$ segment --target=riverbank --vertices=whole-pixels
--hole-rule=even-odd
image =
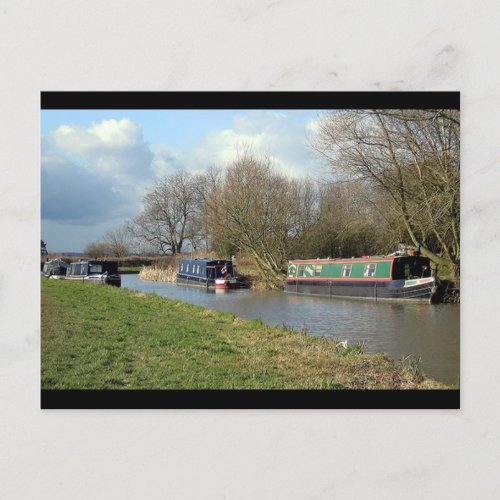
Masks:
[[[424,378],[416,366],[393,361],[383,354],[369,355],[362,352],[362,345],[355,344],[345,347],[329,339],[310,337],[287,328],[267,326],[259,320],[243,320],[230,313],[225,313],[130,290],[104,286],[95,286],[69,281],[43,279],[42,284],[42,388],[49,389],[334,389],[446,389],[446,385]]]

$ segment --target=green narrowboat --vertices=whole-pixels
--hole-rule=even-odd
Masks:
[[[375,300],[395,300],[429,302],[436,300],[439,290],[439,279],[431,273],[431,268],[429,258],[418,256],[397,253],[385,256],[367,256],[360,258],[294,260],[289,262],[287,279],[285,285],[285,292],[299,294],[370,299]]]

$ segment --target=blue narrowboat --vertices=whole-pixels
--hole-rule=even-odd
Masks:
[[[203,258],[201,259],[182,259],[180,262],[176,280],[178,284],[205,286],[206,287],[214,287],[217,289],[226,289],[237,288],[239,284],[236,275],[236,270],[231,260],[217,259],[209,259]]]

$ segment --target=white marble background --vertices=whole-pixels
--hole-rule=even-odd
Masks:
[[[426,498],[499,498],[499,428],[500,332],[498,327],[499,291],[497,274],[500,195],[499,115],[499,6],[497,2],[407,1],[193,1],[49,1],[0,0],[0,89],[1,95],[0,136],[0,496],[7,499],[112,498],[227,499]],[[463,283],[461,343],[462,407],[460,411],[39,411],[39,92],[43,90],[460,90],[462,94],[462,208]]]

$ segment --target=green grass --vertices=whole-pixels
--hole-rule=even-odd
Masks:
[[[366,355],[358,344],[345,349],[332,340],[304,335],[285,327],[269,327],[260,320],[244,321],[231,313],[225,313],[126,289],[59,280],[42,279],[41,354],[41,376],[43,389],[337,389],[358,389],[447,388],[441,384],[419,377],[417,381],[402,363],[390,360],[384,355]]]
[[[121,267],[121,265],[118,269],[119,274],[134,274],[139,273],[142,268],[142,266],[128,266]]]

